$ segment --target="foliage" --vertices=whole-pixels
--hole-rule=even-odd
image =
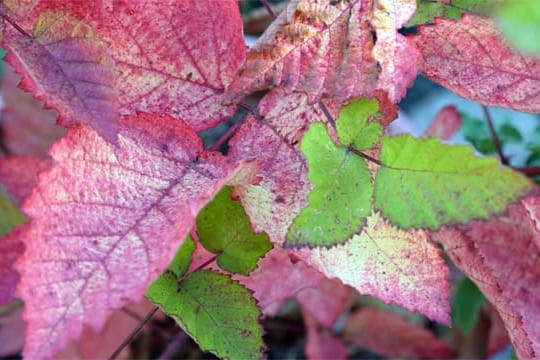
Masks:
[[[419,73],[478,103],[540,113],[540,58],[513,50],[486,12],[488,1],[471,8],[471,1],[357,0],[296,0],[289,3],[252,48],[245,50],[239,6],[234,0],[99,1],[3,0],[0,4],[2,46],[8,51],[5,60],[22,78],[15,90],[16,77],[6,70],[6,100],[3,149],[10,155],[0,158],[0,306],[23,300],[25,328],[23,355],[27,358],[57,358],[70,341],[88,342],[86,327],[100,333],[118,309],[147,296],[203,348],[223,358],[261,358],[265,352],[261,316],[274,316],[287,298],[298,299],[308,330],[307,355],[347,355],[345,341],[386,356],[453,357],[456,351],[422,327],[387,310],[363,304],[335,328],[360,294],[373,296],[446,325],[454,321],[466,332],[475,326],[464,321],[460,295],[454,303],[451,321],[449,268],[460,270],[474,282],[506,329],[518,358],[540,357],[540,272],[539,194],[537,186],[521,172],[500,165],[496,158],[476,156],[470,147],[444,144],[438,139],[386,134],[386,127],[397,115],[397,104]],[[446,108],[427,133],[447,140],[461,123],[456,109]],[[508,28],[523,9],[505,4],[507,11],[498,19],[516,45],[533,53],[537,49]],[[499,149],[488,137],[477,137],[482,125],[466,119],[464,133],[482,153]],[[210,149],[204,149],[199,133],[230,119],[233,125]],[[498,129],[504,143],[522,141],[522,136],[509,121]],[[537,162],[538,144],[531,142],[529,164]],[[416,27],[407,37],[398,31],[403,25]],[[475,292],[475,314],[484,300]],[[474,289],[470,281],[458,293]],[[228,151],[215,152],[226,142]]]

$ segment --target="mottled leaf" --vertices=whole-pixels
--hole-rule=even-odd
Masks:
[[[385,356],[394,357],[435,358],[452,358],[454,355],[453,351],[445,344],[434,336],[431,332],[407,321],[394,313],[370,307],[357,311],[347,319],[343,332],[344,339],[351,342],[362,348],[367,349]]]
[[[422,56],[412,40],[401,35],[396,31],[414,14],[416,7],[415,0],[375,0],[374,8],[372,18],[370,21],[376,32],[376,42],[373,51],[373,55],[381,69],[378,79],[377,89],[387,92],[389,98],[393,103],[397,103],[405,94],[407,89],[413,82],[420,71],[423,64]]]
[[[531,196],[523,199],[522,202],[524,206],[527,210],[529,214],[530,218],[534,223],[538,232],[540,233],[540,196]],[[538,243],[539,247],[540,249],[540,243]]]
[[[217,262],[220,267],[229,272],[246,275],[256,268],[257,262],[272,246],[266,234],[254,234],[249,219],[239,202],[232,199],[232,188],[226,187],[200,212],[197,218],[197,231],[200,241],[205,248],[217,255]]]
[[[242,24],[237,2],[233,0],[185,0],[181,1],[171,0],[152,2],[139,0],[103,2],[60,1],[52,0],[44,3],[35,13],[44,8],[68,12],[82,19],[87,19],[102,39],[110,44],[108,52],[114,61],[117,78],[116,86],[119,96],[122,114],[132,114],[138,111],[164,113],[185,121],[197,131],[208,129],[234,113],[235,107],[221,105],[225,90],[236,74],[245,57],[246,47],[242,32]]]
[[[461,126],[461,115],[454,106],[449,105],[442,108],[436,115],[426,130],[424,135],[428,137],[435,137],[439,138],[443,140],[449,140],[458,130]]]
[[[90,125],[110,141],[115,139],[119,115],[117,94],[115,88],[115,75],[112,62],[107,51],[107,43],[100,38],[88,23],[62,12],[43,11],[34,22],[31,37],[25,36],[12,27],[7,27],[4,36],[4,45],[8,51],[5,60],[24,76],[19,87],[31,92],[47,106],[57,109],[60,113],[59,123],[65,126],[73,126],[81,123]]]
[[[504,322],[518,358],[528,359],[537,357],[540,352],[540,322],[538,309],[540,308],[540,260],[539,234],[532,223],[524,220],[528,212],[520,205],[511,205],[503,215],[493,217],[488,221],[475,221],[466,226],[447,228],[433,234],[433,239],[441,243],[452,262],[473,281],[496,309]]]
[[[169,273],[163,274],[154,285],[153,290],[148,292],[147,296],[164,310],[168,315],[173,317],[183,329],[198,343],[202,350],[211,352],[219,357],[229,359],[253,359],[262,358],[265,347],[262,336],[263,332],[262,328],[258,322],[260,312],[250,292],[245,288],[225,275],[208,270],[201,270],[190,274],[178,285],[176,275]]]
[[[409,227],[436,229],[445,224],[464,224],[473,219],[485,219],[494,214],[502,212],[510,202],[515,201],[527,191],[530,183],[527,178],[509,169],[500,168],[496,158],[479,158],[474,156],[469,146],[451,146],[442,144],[438,139],[415,139],[408,135],[383,138],[380,159],[383,164],[376,175],[375,184],[375,205],[393,223],[405,228]]]
[[[376,99],[359,99],[345,106],[340,110],[336,125],[336,130],[340,143],[345,146],[351,146],[358,150],[363,150],[372,148],[378,142],[382,128],[378,122],[368,122],[368,120],[379,111],[379,105]]]
[[[412,311],[419,312],[434,320],[444,323],[450,323],[449,293],[447,281],[448,271],[438,249],[428,241],[427,234],[420,230],[412,230],[404,231],[392,226],[376,213],[367,218],[367,223],[363,231],[344,244],[337,245],[331,248],[299,248],[294,252],[307,263],[329,277],[337,277],[346,284],[355,288],[362,294],[374,296],[388,303],[396,303]]]
[[[540,57],[528,57],[514,52],[507,46],[491,20],[473,15],[465,15],[460,21],[437,19],[434,26],[421,26],[418,34],[414,38],[423,55],[425,62],[423,73],[432,80],[439,83],[460,95],[486,105],[501,106],[528,112],[540,112]]]
[[[481,309],[485,302],[485,298],[472,281],[468,278],[465,278],[460,281],[458,285],[452,301],[452,324],[461,330],[464,334],[468,334],[471,331],[477,320]]]
[[[109,144],[89,128],[82,127],[72,130],[50,150],[54,161],[53,169],[41,175],[39,185],[25,203],[24,210],[32,219],[30,230],[22,238],[27,250],[18,263],[18,269],[21,273],[21,283],[18,289],[26,305],[25,318],[28,322],[25,356],[53,356],[71,339],[78,339],[84,323],[99,331],[112,310],[120,307],[128,300],[138,301],[148,286],[168,265],[193,224],[197,213],[219,190],[233,174],[238,165],[226,162],[220,154],[203,152],[201,142],[194,131],[184,123],[168,117],[141,113],[137,117],[123,117],[118,138],[118,145]]]
[[[325,328],[317,323],[316,319],[307,311],[302,308],[303,317],[307,332],[305,348],[304,350],[308,359],[312,360],[319,359],[323,360],[328,359],[336,360],[347,359],[347,349],[345,344],[342,339],[331,333],[329,329]]]
[[[290,246],[306,245],[315,246],[329,246],[344,242],[361,229],[363,220],[371,211],[371,199],[373,192],[371,177],[364,159],[344,147],[337,146],[330,137],[324,124],[312,124],[302,141],[301,148],[308,162],[308,178],[315,185],[308,198],[309,205],[303,209],[290,227],[286,244]]]
[[[12,157],[8,157],[0,158],[0,184],[3,185],[11,196],[20,203],[29,195],[38,183],[38,174],[50,167],[51,163],[49,159],[42,159],[23,156],[14,156]]]
[[[65,129],[55,124],[58,113],[53,110],[44,110],[42,102],[36,100],[29,94],[17,87],[21,77],[14,73],[9,65],[4,63],[2,67],[4,72],[1,81],[2,94],[4,102],[4,107],[2,111],[2,122],[0,123],[3,133],[4,142],[12,155],[45,156],[51,144],[65,134]]]
[[[313,103],[325,96],[335,98],[341,102],[352,97],[371,97],[376,86],[377,68],[372,53],[374,42],[370,32],[372,28],[369,20],[371,8],[371,0],[359,0],[330,2],[318,0],[294,0],[288,6],[247,53],[247,57],[238,77],[231,85],[229,92],[229,100],[237,100],[254,91],[281,86],[289,92],[302,92],[307,94],[309,103]]]

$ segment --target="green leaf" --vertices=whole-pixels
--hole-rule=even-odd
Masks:
[[[529,189],[530,184],[528,179],[520,174],[509,169],[500,167],[496,158],[480,158],[474,156],[471,148],[467,146],[453,146],[442,144],[438,139],[432,138],[416,139],[408,135],[392,137],[383,137],[379,161],[386,165],[380,168],[375,178],[375,205],[391,222],[404,228],[423,228],[436,229],[445,224],[464,224],[473,219],[485,219],[494,214],[502,212],[510,202],[515,201]]]
[[[197,231],[202,245],[208,250],[218,255],[216,259],[219,266],[227,271],[247,275],[256,268],[258,260],[273,247],[266,233],[254,234],[250,222],[241,204],[231,198],[232,192],[232,187],[225,187],[199,214],[197,220]]]
[[[16,226],[26,221],[26,219],[21,213],[18,208],[16,204],[5,195],[0,192],[0,237],[8,233]]]
[[[540,55],[540,41],[538,41],[538,34],[540,34],[540,8],[538,0],[520,0],[518,1],[507,1],[497,8],[494,17],[503,33],[512,45],[522,52],[533,55]]]
[[[192,257],[196,247],[195,243],[190,235],[188,235],[185,240],[180,247],[168,268],[169,271],[173,272],[176,276],[180,277],[184,275],[188,270],[191,263]]]
[[[500,139],[502,143],[513,142],[518,142],[518,143],[523,141],[523,138],[519,130],[515,127],[509,123],[505,123],[501,125],[501,126],[498,130],[498,134]]]
[[[176,276],[170,272],[166,272],[155,282],[147,293],[147,297],[177,321],[180,327],[196,341],[203,351],[208,351],[221,358],[230,359],[254,359],[261,358],[265,349],[265,345],[262,338],[263,332],[262,328],[258,321],[261,314],[254,299],[249,291],[238,283],[227,276],[210,270],[200,270],[190,274],[178,285]]]
[[[364,160],[346,148],[338,146],[332,141],[324,125],[320,123],[313,123],[305,134],[301,144],[301,149],[307,159],[308,167],[308,178],[314,186],[308,197],[309,204],[295,219],[287,235],[287,245],[295,246],[299,245],[328,246],[344,242],[361,229],[364,219],[371,211],[371,199],[373,191],[370,174]]]
[[[452,320],[453,326],[457,326],[464,334],[468,334],[470,332],[477,320],[481,309],[486,300],[482,293],[478,289],[474,283],[468,278],[463,278],[458,285],[456,292],[452,300]]]
[[[377,99],[359,99],[347,105],[341,109],[337,120],[336,129],[340,143],[345,146],[351,146],[358,150],[363,150],[372,148],[378,142],[382,128],[380,124],[376,122],[367,122],[370,117],[378,113],[379,109],[379,105]]]

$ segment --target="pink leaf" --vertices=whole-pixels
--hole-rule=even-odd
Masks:
[[[16,200],[20,203],[29,195],[38,183],[38,176],[40,172],[48,169],[51,165],[51,161],[48,159],[43,159],[21,156],[15,156],[13,157],[8,157],[0,158],[0,183],[5,186],[10,195],[14,196]]]
[[[295,0],[289,5],[249,51],[239,76],[232,84],[229,90],[230,99],[237,100],[254,91],[277,87],[282,87],[288,92],[301,92],[307,94],[309,103],[314,103],[324,96],[337,99],[338,103],[352,97],[371,96],[376,85],[377,75],[376,63],[372,57],[373,41],[369,19],[371,0],[357,0],[334,2],[315,0]]]
[[[117,146],[110,144],[89,128],[72,129],[50,152],[55,161],[51,170],[41,175],[39,185],[25,203],[23,210],[32,218],[31,226],[23,239],[27,251],[17,264],[22,279],[18,289],[26,304],[25,317],[29,324],[24,353],[26,357],[51,357],[64,347],[68,340],[79,338],[84,324],[91,326],[95,331],[99,331],[112,310],[120,307],[128,300],[138,301],[152,281],[167,267],[179,246],[191,228],[197,213],[212,198],[234,173],[238,165],[227,162],[221,155],[202,151],[202,144],[195,132],[184,123],[171,118],[141,113],[137,116],[122,118]]]
[[[11,356],[16,355],[20,352],[23,346],[25,327],[25,323],[23,320],[21,315],[23,310],[22,304],[12,304],[13,308],[6,312],[0,313],[0,356],[2,357],[11,358]]]
[[[424,135],[430,137],[437,137],[444,140],[449,140],[461,126],[461,116],[455,107],[450,105],[451,106],[446,106],[439,111],[426,130]]]
[[[258,268],[246,277],[237,275],[234,278],[241,282],[243,285],[252,290],[260,308],[264,315],[269,316],[275,315],[283,304],[286,299],[294,297],[297,293],[303,289],[316,287],[325,277],[317,271],[311,268],[284,249],[277,247],[269,252],[264,258],[259,261]]]
[[[441,19],[437,19],[434,26],[424,26],[420,27],[419,35],[414,38],[424,57],[425,61],[424,74],[431,79],[454,91],[458,94],[486,105],[502,106],[528,112],[540,112],[540,58],[528,57],[515,53],[505,44],[502,37],[491,20],[474,15],[466,14],[460,21]]]
[[[16,87],[21,78],[12,69],[9,65],[6,64],[2,67],[4,72],[1,81],[2,94],[4,102],[4,106],[2,120],[1,124],[3,131],[5,143],[12,154],[17,155],[40,156],[45,156],[51,144],[65,134],[65,129],[55,124],[58,113],[53,110],[47,110],[43,109],[43,104],[35,99],[29,94]]]
[[[530,219],[534,222],[537,230],[540,234],[540,196],[529,196],[531,197],[523,198],[522,202],[524,206],[527,210],[529,214]],[[540,241],[538,245],[540,249]]]
[[[416,10],[416,0],[377,0],[373,13],[373,17],[371,23],[375,27],[377,39],[373,52],[375,58],[378,62],[382,69],[378,81],[378,89],[386,91],[390,99],[393,103],[397,103],[405,94],[408,87],[411,86],[420,71],[423,64],[422,56],[413,41],[405,37],[397,32],[402,25],[406,23]]]
[[[19,87],[31,92],[47,106],[57,109],[60,113],[59,123],[65,126],[73,126],[80,123],[90,125],[110,141],[116,137],[118,113],[118,102],[115,87],[115,78],[113,65],[107,51],[107,44],[93,30],[89,25],[78,19],[61,12],[42,11],[37,17],[30,37],[22,34],[11,26],[6,26],[3,42],[8,52],[5,60],[24,76]]]
[[[522,220],[529,214],[520,204],[510,206],[505,214],[493,218],[487,222],[476,221],[466,226],[445,229],[434,234],[433,239],[443,244],[446,252],[457,267],[470,277],[497,310],[506,326],[518,358],[531,358],[538,357],[540,353],[540,286],[540,260],[539,233],[531,222]]]
[[[510,342],[507,330],[504,323],[494,307],[490,303],[487,310],[490,321],[489,338],[488,340],[487,355],[491,357],[498,352],[503,350]]]
[[[356,312],[347,319],[343,333],[345,340],[352,342],[362,348],[368,349],[385,356],[394,357],[446,358],[450,358],[454,355],[452,351],[448,346],[438,339],[430,332],[422,328],[407,321],[394,313],[374,308],[366,308]]]
[[[305,352],[309,360],[310,359],[331,359],[336,360],[343,359],[347,359],[347,350],[343,340],[335,336],[327,329],[318,324],[315,318],[304,308],[302,312],[307,331],[307,337],[305,347]]]
[[[184,120],[197,131],[208,129],[234,113],[235,107],[221,105],[226,90],[244,59],[246,48],[242,31],[242,23],[237,2],[233,0],[168,0],[157,2],[116,0],[109,2],[53,1],[45,2],[38,11],[45,8],[66,11],[90,22],[102,39],[109,43],[109,53],[114,62],[117,76],[116,88],[118,92],[122,114],[132,114],[138,111],[165,113]]]
[[[340,315],[346,310],[351,294],[348,287],[343,284],[339,279],[322,279],[316,287],[311,287],[300,290],[296,296],[298,301],[319,323],[328,328],[332,327]]]

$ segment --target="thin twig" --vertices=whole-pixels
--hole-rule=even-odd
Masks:
[[[491,116],[487,107],[483,105],[482,104],[482,108],[493,140],[496,150],[499,156],[500,160],[503,165],[507,165],[509,164],[509,160],[504,154],[502,148],[501,143],[497,134],[495,130]]]
[[[528,176],[540,176],[540,167],[512,167],[513,170],[520,172]]]
[[[211,263],[216,260],[216,259],[218,255],[215,255],[200,265],[192,271],[188,273],[189,272],[187,272],[178,279],[177,283],[179,288],[181,284],[189,274],[195,272],[204,268]]]
[[[348,150],[361,157],[380,166],[389,167],[387,166],[378,160],[362,152],[351,147],[349,147]]]
[[[168,344],[163,353],[159,356],[159,360],[164,360],[175,359],[175,356],[185,343],[189,336],[183,331],[181,331],[175,335]]]
[[[1,17],[3,18],[12,26],[19,32],[26,37],[30,39],[32,39],[32,36],[23,29],[14,21],[11,18],[4,14],[0,14]]]
[[[268,2],[267,0],[261,0],[261,2],[265,8],[269,15],[272,19],[273,20],[275,20],[277,16],[276,15],[271,6]]]
[[[150,312],[146,315],[132,331],[124,340],[109,358],[109,360],[114,360],[124,348],[130,344],[137,335],[142,329],[152,318],[159,308],[155,305]]]
[[[318,103],[322,110],[328,121],[335,130],[336,128],[336,123],[333,117],[330,113],[328,109],[322,100],[318,100],[320,101]]]
[[[223,134],[220,137],[208,150],[211,151],[216,151],[231,138],[235,134],[238,129],[244,122],[244,120],[248,117],[246,116],[245,116],[235,123]]]
[[[143,319],[144,318],[132,310],[126,307],[122,307],[120,310],[137,321],[142,321]]]

